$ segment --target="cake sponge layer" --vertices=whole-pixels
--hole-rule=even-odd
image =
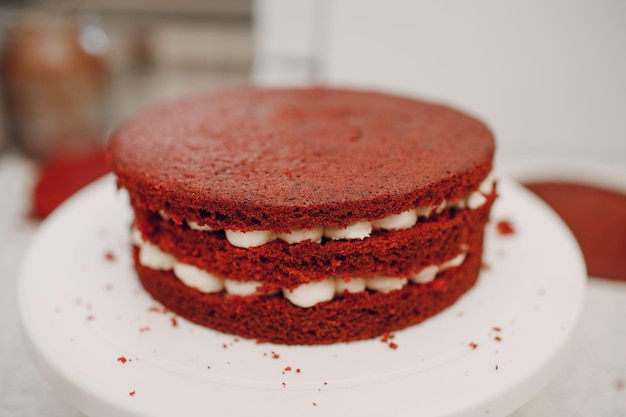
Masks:
[[[478,186],[491,170],[494,145],[493,135],[481,121],[448,107],[379,93],[320,88],[300,89],[266,89],[245,88],[191,97],[154,107],[122,124],[110,138],[109,155],[120,186],[128,189],[136,207],[152,211],[165,210],[176,221],[189,220],[218,229],[287,231],[319,224],[345,226],[360,220],[380,218],[416,207],[435,205],[446,199],[452,200],[466,196]]]
[[[216,275],[239,281],[258,281],[264,283],[263,290],[290,288],[331,276],[367,278],[377,275],[406,277],[430,265],[439,264],[465,251],[464,247],[483,232],[495,194],[491,194],[485,205],[473,210],[448,210],[409,229],[394,231],[379,231],[362,240],[328,240],[321,244],[309,241],[291,245],[279,240],[254,248],[238,248],[231,245],[220,231],[212,232],[196,231],[164,219],[157,213],[135,210],[136,218],[135,223],[145,239],[155,244],[181,262],[192,265]]]
[[[477,237],[470,246],[468,255],[461,266],[443,271],[433,282],[426,284],[409,284],[402,289],[386,293],[375,292],[347,293],[340,297],[305,309],[295,306],[280,295],[234,296],[223,293],[203,293],[185,285],[170,271],[158,271],[139,265],[135,251],[135,268],[144,287],[153,297],[175,313],[192,322],[217,330],[264,342],[295,345],[327,344],[369,339],[419,323],[440,312],[451,305],[475,284],[481,268],[482,235]]]

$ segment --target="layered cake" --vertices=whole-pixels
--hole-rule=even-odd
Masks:
[[[491,174],[494,149],[493,135],[481,121],[446,106],[373,92],[320,88],[288,89],[243,88],[191,97],[153,107],[122,124],[109,139],[109,157],[120,188],[127,189],[134,214],[132,237],[135,268],[144,288],[167,308],[190,321],[226,333],[280,344],[324,344],[372,338],[416,324],[448,308],[476,283],[481,267],[483,232],[496,192]]]

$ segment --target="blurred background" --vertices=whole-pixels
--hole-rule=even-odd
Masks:
[[[70,194],[108,171],[102,151],[108,134],[123,120],[152,103],[193,93],[248,84],[280,86],[322,84],[374,89],[425,98],[458,107],[485,121],[495,132],[498,145],[496,165],[501,172],[524,182],[555,208],[573,230],[584,249],[606,247],[604,260],[586,258],[591,275],[626,281],[626,0],[427,1],[393,0],[57,0],[0,0],[0,285],[0,326],[10,335],[19,334],[14,294],[19,258],[39,223]],[[615,352],[626,352],[626,342],[617,323],[597,328],[598,321],[626,315],[626,287],[592,281],[583,328],[576,339],[587,366],[566,374],[516,416],[549,415],[626,416],[626,361],[614,359]],[[61,402],[31,368],[17,336],[0,339],[0,416],[81,415]],[[588,380],[605,387],[595,392]],[[596,351],[593,361],[585,354],[587,349]]]
[[[249,0],[199,1],[47,1],[5,2],[0,12],[0,26],[2,45],[3,134],[5,146],[13,145],[34,158],[44,159],[59,152],[72,151],[99,141],[121,120],[151,103],[191,92],[248,83],[252,59],[252,25],[251,4]]]
[[[394,0],[252,0],[166,1],[162,0],[6,1],[0,1],[0,38],[2,45],[2,101],[0,135],[4,148],[15,146],[38,158],[77,148],[107,134],[121,120],[153,102],[189,93],[249,83],[271,85],[326,83],[379,89],[441,101],[467,110],[486,121],[498,136],[499,156],[505,160],[549,154],[622,163],[626,160],[626,2],[619,0],[601,0],[500,2],[493,0],[431,2]]]

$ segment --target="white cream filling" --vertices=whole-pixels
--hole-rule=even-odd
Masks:
[[[186,221],[187,226],[191,229],[193,230],[202,231],[213,231],[215,230],[211,227],[207,225],[200,225],[196,222],[194,221]]]
[[[431,265],[424,268],[419,272],[411,276],[410,279],[412,282],[420,284],[425,284],[430,282],[434,280],[436,276],[440,271],[439,266],[435,265]]]
[[[132,227],[131,232],[131,242],[135,245],[139,246],[141,248],[142,246],[145,242],[140,231],[135,227]]]
[[[354,293],[362,292],[366,290],[366,280],[363,278],[351,278],[347,281],[339,277],[335,277],[335,288],[336,294],[341,294],[345,292]]]
[[[368,278],[352,278],[347,281],[339,277],[330,277],[326,279],[301,285],[292,289],[282,289],[283,296],[293,304],[303,308],[308,308],[324,301],[328,301],[345,292],[356,293],[369,290],[385,293],[401,289],[410,281],[417,284],[425,284],[434,280],[437,274],[449,268],[461,266],[466,256],[466,247],[462,247],[463,252],[439,265],[430,265],[408,278],[380,276]],[[143,240],[139,231],[133,227],[132,234],[132,242],[139,247],[139,261],[141,265],[158,270],[171,270],[185,285],[196,288],[202,292],[209,293],[224,291],[232,295],[249,296],[256,294],[262,283],[257,281],[239,281],[220,277],[203,270],[194,266],[177,261],[172,255],[162,251],[155,245]]]
[[[424,207],[418,207],[414,209],[413,209],[416,213],[419,219],[421,217],[425,218],[429,217],[435,208],[432,206],[426,206]]]
[[[476,209],[485,204],[488,200],[487,196],[492,192],[496,179],[494,174],[490,173],[479,186],[478,190],[471,193],[466,197],[453,202],[445,200],[434,206],[417,207],[397,214],[393,214],[383,218],[371,221],[362,220],[342,228],[335,226],[317,226],[310,229],[293,230],[286,233],[277,233],[265,230],[243,232],[231,230],[225,230],[226,238],[230,244],[237,247],[246,248],[261,246],[277,239],[284,241],[289,244],[294,244],[309,240],[316,243],[322,243],[322,237],[335,240],[350,239],[364,239],[370,236],[373,230],[399,230],[412,228],[417,222],[419,218],[427,218],[433,213],[439,214],[447,208],[454,207],[458,209]],[[207,225],[201,225],[193,221],[186,221],[189,228],[193,230],[212,232],[217,230]],[[170,216],[161,209],[159,213],[163,219],[169,220]]]
[[[439,267],[441,271],[451,268],[460,266],[464,261],[466,256],[466,252],[462,252],[458,254],[458,255],[451,259],[442,263]]]
[[[377,277],[366,278],[366,287],[371,290],[379,292],[387,293],[396,290],[402,289],[408,282],[408,278],[403,278],[380,276],[375,276]]]
[[[335,282],[334,278],[329,278],[323,280],[302,284],[292,289],[282,289],[283,296],[292,303],[300,307],[307,308],[311,307],[321,302],[332,300],[335,296]]]
[[[445,200],[444,199],[441,203],[433,207],[433,210],[438,214],[442,213],[447,207],[451,206],[451,204]]]
[[[290,244],[300,243],[304,241],[309,240],[316,243],[321,243],[324,232],[324,227],[320,226],[309,229],[303,229],[293,230],[287,233],[278,233],[277,238]]]
[[[412,209],[395,215],[391,215],[381,219],[372,221],[372,225],[374,229],[396,230],[407,229],[413,227],[417,223],[418,219],[418,209]]]
[[[162,251],[158,246],[147,242],[143,242],[139,256],[139,261],[142,265],[153,269],[162,270],[168,270],[173,268],[177,262],[175,258],[171,255]]]
[[[487,175],[487,176],[481,183],[479,186],[478,191],[479,192],[485,195],[485,196],[491,194],[493,190],[493,188],[496,182],[496,177],[493,171]]]
[[[257,290],[263,283],[256,281],[240,281],[229,279],[224,279],[224,287],[227,293],[235,295],[244,296],[248,296],[257,294]]]
[[[202,292],[209,293],[222,291],[224,288],[224,279],[194,266],[192,265],[179,262],[176,262],[173,268],[174,274],[187,286],[196,288]]]
[[[247,248],[261,246],[276,239],[277,235],[273,232],[264,230],[252,231],[245,232],[229,230],[225,230],[226,239],[228,240],[231,245],[242,248]]]
[[[476,209],[480,207],[485,204],[488,200],[486,196],[479,192],[472,192],[468,197],[466,203],[467,208],[472,209]]]
[[[335,240],[346,239],[361,239],[361,240],[370,236],[373,228],[372,223],[365,221],[361,221],[348,225],[347,227],[343,228],[332,226],[325,226],[323,232],[325,237]]]
[[[161,210],[158,211],[159,215],[165,220],[169,220],[172,218],[165,212],[166,211],[161,209]]]

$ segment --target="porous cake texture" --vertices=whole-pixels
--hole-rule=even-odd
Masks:
[[[243,88],[190,97],[155,106],[122,124],[111,136],[107,152],[120,186],[128,191],[135,217],[132,233],[135,268],[145,289],[166,307],[188,320],[220,331],[269,342],[288,344],[325,344],[371,338],[421,322],[448,307],[473,286],[480,272],[484,230],[496,192],[491,170],[495,146],[493,136],[483,122],[449,107],[375,92],[322,88],[281,89]]]

